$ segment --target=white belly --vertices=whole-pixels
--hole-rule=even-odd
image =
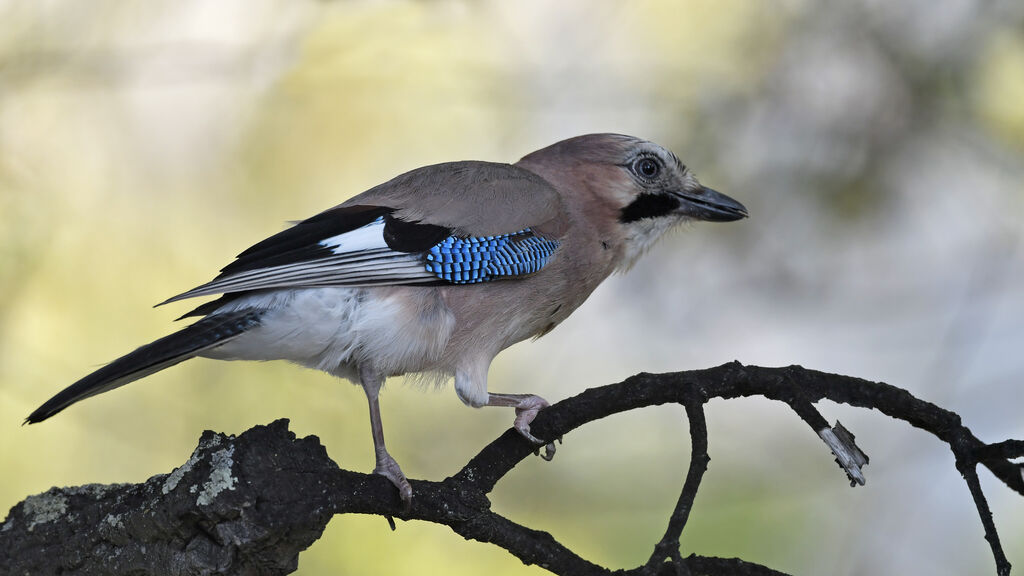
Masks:
[[[372,367],[385,376],[424,371],[446,371],[438,363],[454,326],[455,319],[444,306],[435,290],[423,287],[352,288],[331,287],[277,291],[253,295],[231,302],[219,311],[249,308],[268,309],[259,326],[220,346],[202,353],[206,357],[229,360],[286,360],[356,381],[359,366]]]

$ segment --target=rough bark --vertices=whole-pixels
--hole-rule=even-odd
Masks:
[[[318,539],[333,514],[362,513],[445,524],[464,538],[498,545],[528,564],[537,564],[557,574],[572,575],[614,573],[583,558],[556,541],[550,534],[521,526],[491,511],[487,493],[509,471],[534,450],[511,429],[486,447],[455,475],[440,482],[412,480],[415,496],[412,509],[404,514],[396,492],[385,478],[339,469],[316,437],[295,438],[284,419],[232,436],[205,431],[189,460],[169,474],[155,476],[140,484],[92,485],[53,489],[15,504],[0,529],[0,574],[218,575],[223,574],[288,574],[297,568],[298,554]],[[733,363],[709,369],[657,375],[641,373],[620,383],[591,389],[545,409],[533,423],[533,432],[541,438],[558,438],[589,422],[627,410],[668,403],[683,404],[690,423],[692,457],[678,503],[668,515],[667,529],[646,563],[620,574],[780,575],[769,568],[741,560],[681,555],[678,543],[710,458],[703,406],[709,399],[762,396],[784,402],[828,443],[831,430],[840,450],[850,450],[854,457],[842,460],[849,479],[856,480],[867,459],[841,426],[830,427],[813,404],[822,399],[875,409],[929,432],[950,446],[980,514],[984,535],[991,545],[997,575],[1008,575],[1010,569],[977,477],[977,465],[983,465],[1012,490],[1024,495],[1022,468],[1010,460],[1024,455],[1024,442],[1015,439],[986,445],[961,424],[960,417],[892,386],[795,367],[763,368]]]

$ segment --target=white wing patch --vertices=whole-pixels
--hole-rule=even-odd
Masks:
[[[389,249],[383,237],[383,233],[385,224],[383,218],[381,217],[360,228],[319,241],[319,245],[331,249],[334,254],[341,255],[362,251],[377,249]]]
[[[163,304],[189,298],[217,294],[274,288],[301,288],[331,286],[344,286],[357,287],[421,283],[437,281],[437,277],[426,270],[422,255],[391,250],[383,239],[384,222],[381,217],[362,227],[322,240],[316,244],[325,249],[322,256],[286,264],[242,271],[219,278],[166,300]]]

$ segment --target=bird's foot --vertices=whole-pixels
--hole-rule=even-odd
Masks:
[[[382,457],[378,457],[376,466],[373,472],[386,478],[398,489],[400,497],[403,503],[403,512],[407,513],[411,510],[412,496],[412,489],[410,484],[396,461],[389,454],[385,453]]]
[[[544,399],[535,395],[524,395],[514,407],[516,416],[514,423],[514,427],[520,434],[533,443],[539,445],[545,444],[545,442],[533,436],[530,429],[530,425],[541,409],[548,407],[550,404]]]
[[[545,399],[539,396],[530,394],[490,394],[489,405],[514,407],[516,416],[513,426],[515,430],[526,439],[537,446],[536,454],[549,461],[553,459],[556,449],[554,442],[547,442],[536,437],[531,433],[530,424],[541,410],[551,405]],[[544,454],[540,454],[540,447],[544,447]]]

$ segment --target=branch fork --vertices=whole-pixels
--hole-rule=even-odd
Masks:
[[[391,483],[383,477],[338,469],[316,437],[296,438],[285,419],[233,436],[205,432],[189,461],[169,474],[155,476],[144,483],[55,488],[15,505],[0,526],[0,565],[5,573],[200,574],[286,575],[297,568],[299,553],[318,539],[333,514],[361,513],[444,524],[465,538],[498,545],[527,564],[536,564],[561,575],[609,575],[614,572],[584,559],[545,532],[530,529],[491,511],[488,495],[498,481],[536,448],[511,429],[482,449],[463,468],[442,482],[411,480],[416,496],[407,511]],[[681,492],[663,535],[644,564],[616,575],[786,575],[741,559],[682,555],[678,545],[710,460],[704,406],[710,399],[761,396],[787,403],[828,446],[853,485],[863,485],[867,457],[841,423],[831,427],[813,404],[823,399],[876,410],[924,430],[950,446],[978,510],[999,576],[1011,573],[976,471],[982,465],[1011,490],[1024,495],[1023,466],[1010,460],[1024,456],[1024,440],[983,443],[953,414],[891,385],[793,367],[778,368],[748,367],[735,362],[709,369],[656,375],[643,373],[616,384],[590,389],[541,411],[530,427],[539,438],[558,438],[583,425],[619,412],[668,403],[681,404],[690,423],[691,459]]]

